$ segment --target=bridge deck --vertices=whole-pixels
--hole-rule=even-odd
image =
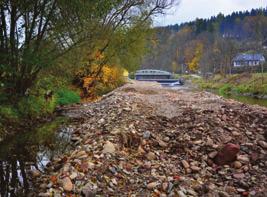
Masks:
[[[174,83],[180,81],[180,79],[140,79],[136,81],[146,81],[151,82],[166,83]]]

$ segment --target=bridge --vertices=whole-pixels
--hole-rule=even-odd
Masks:
[[[170,72],[159,70],[146,69],[144,70],[138,70],[135,74],[135,79],[139,81],[156,82],[157,82],[163,85],[182,85],[184,84],[182,80],[180,79],[172,79],[172,75]]]

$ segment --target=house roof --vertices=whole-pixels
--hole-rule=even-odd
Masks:
[[[265,61],[265,59],[263,55],[261,54],[246,54],[242,53],[244,54],[239,54],[232,60],[235,61]]]
[[[172,74],[166,71],[159,70],[147,69],[143,69],[145,70],[140,70],[136,71],[135,75],[147,75],[145,76],[150,75],[160,75],[160,76],[164,75],[171,76]]]

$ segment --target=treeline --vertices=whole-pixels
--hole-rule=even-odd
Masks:
[[[216,16],[217,17],[214,16],[209,19],[197,19],[194,21],[180,24],[172,25],[165,27],[166,29],[178,32],[178,31],[182,29],[183,27],[188,26],[193,28],[196,34],[198,34],[207,31],[212,33],[213,32],[218,32],[222,35],[229,37],[242,38],[246,38],[250,37],[248,30],[248,27],[241,23],[245,23],[248,21],[243,21],[246,17],[246,20],[253,19],[253,17],[260,16],[267,16],[267,9],[253,9],[249,12],[250,11],[238,12],[234,12],[230,15],[225,16],[221,13]]]
[[[158,68],[180,73],[187,71],[195,72],[199,70],[205,73],[208,72],[220,72],[224,74],[231,72],[232,66],[232,60],[237,53],[246,52],[252,52],[265,53],[261,44],[267,39],[267,9],[254,9],[250,11],[240,12],[235,12],[230,15],[224,16],[223,13],[209,19],[197,19],[191,22],[164,27],[157,27],[156,29],[157,35],[151,45],[152,54],[145,58],[143,65],[144,68]]]
[[[1,0],[0,5],[0,129],[2,120],[24,117],[31,119],[40,115],[52,112],[56,105],[79,101],[79,96],[93,96],[99,92],[103,93],[121,84],[123,79],[122,75],[123,69],[134,70],[140,63],[143,56],[147,50],[147,43],[151,35],[152,15],[161,14],[173,4],[175,0],[111,0],[91,1],[77,0],[73,1],[65,0]]]

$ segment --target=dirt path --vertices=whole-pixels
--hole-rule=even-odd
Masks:
[[[98,102],[78,106],[66,109],[66,113],[76,121],[72,125],[72,142],[75,147],[73,151],[54,159],[48,167],[47,172],[39,178],[39,196],[47,196],[53,193],[59,196],[65,195],[88,196],[177,196],[266,196],[267,180],[267,144],[266,140],[267,122],[267,108],[249,106],[230,100],[225,100],[218,96],[205,92],[192,92],[188,90],[172,90],[161,87],[155,83],[134,82],[124,86],[105,96]]]

